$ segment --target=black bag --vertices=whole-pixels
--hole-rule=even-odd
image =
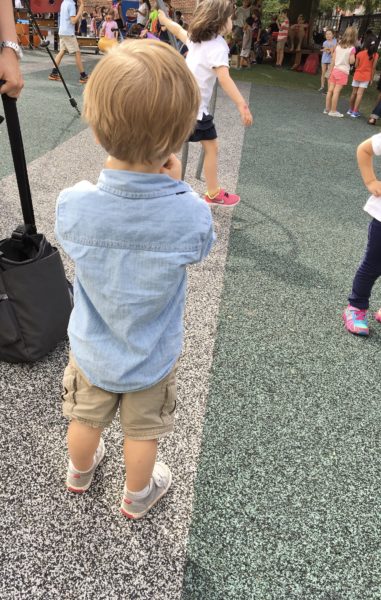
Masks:
[[[44,236],[36,231],[32,201],[25,157],[16,104],[16,100],[4,95],[2,97],[24,220],[24,225],[17,227],[10,238],[0,241],[0,360],[10,362],[30,362],[39,359],[53,349],[57,343],[66,336],[68,322],[72,306],[72,300],[61,259],[58,250],[49,243]]]

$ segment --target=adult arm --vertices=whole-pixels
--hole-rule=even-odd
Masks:
[[[6,94],[14,98],[18,97],[24,84],[21,72],[18,58],[14,50],[10,48],[2,48],[0,56],[0,79],[7,82],[0,87],[0,94]],[[11,0],[0,0],[0,41],[10,41],[18,43],[14,20],[13,5]]]
[[[158,12],[158,16],[160,24],[166,27],[168,31],[169,31],[178,39],[185,44],[188,39],[188,35],[186,31],[177,23],[176,23],[165,15],[164,11],[160,9]]]
[[[239,91],[236,85],[229,75],[229,68],[225,66],[215,67],[216,74],[219,82],[222,88],[225,92],[235,104],[241,116],[242,123],[246,126],[250,126],[253,122],[253,118],[248,106],[245,100]]]

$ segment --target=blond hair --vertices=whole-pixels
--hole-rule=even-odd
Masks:
[[[204,41],[208,41],[214,38],[223,31],[226,25],[228,18],[232,16],[233,8],[231,0],[200,0],[195,9],[194,16],[189,27],[189,37],[191,41],[196,43]]]
[[[111,49],[97,65],[89,78],[84,94],[84,106],[83,115],[94,131],[100,143],[110,155],[120,160],[134,164],[151,164],[155,161],[165,161],[171,153],[179,151],[183,143],[194,129],[200,100],[199,87],[181,55],[168,45],[152,39],[125,42]]]
[[[358,32],[358,30],[354,27],[348,27],[344,32],[344,33],[340,40],[339,44],[342,48],[346,48],[354,46],[357,40]]]

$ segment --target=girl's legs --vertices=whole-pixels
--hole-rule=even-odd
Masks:
[[[297,46],[296,50],[297,52],[301,51],[302,44],[305,34],[305,33],[304,29],[297,31]]]
[[[353,86],[352,91],[349,103],[350,110],[353,111],[355,106],[357,94],[359,89],[360,88],[354,87]]]
[[[335,83],[332,96],[331,108],[331,112],[336,112],[339,98],[343,86]]]
[[[328,90],[326,98],[326,111],[329,112],[331,111],[332,100],[333,94],[335,88],[335,84],[331,82],[329,82],[328,86]]]
[[[357,271],[354,279],[351,293],[348,299],[350,305],[356,308],[365,310],[369,308],[369,300],[374,283],[381,274],[381,222],[374,219],[369,223],[368,236],[368,241],[364,257]]]
[[[358,112],[365,89],[366,88],[363,88],[359,87],[357,93],[354,106],[354,112]]]
[[[325,76],[327,69],[327,64],[323,63],[321,65],[321,88],[324,89],[325,87]]]
[[[208,194],[211,198],[216,195],[219,191],[218,179],[217,175],[218,157],[218,145],[217,138],[213,140],[202,140],[201,143],[203,147],[205,153],[204,166],[204,173],[207,189]]]

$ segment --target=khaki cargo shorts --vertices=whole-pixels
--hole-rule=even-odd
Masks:
[[[60,44],[59,49],[62,50],[66,50],[69,54],[73,54],[78,51],[80,50],[76,36],[60,36],[59,38]]]
[[[156,439],[173,430],[177,396],[176,383],[176,367],[161,381],[152,387],[139,391],[118,394],[106,391],[91,384],[76,364],[74,358],[70,355],[68,365],[65,370],[63,380],[63,413],[65,417],[77,420],[92,427],[104,428],[110,425],[114,418],[118,408],[120,409],[120,421],[124,434],[129,438],[139,440]]]

